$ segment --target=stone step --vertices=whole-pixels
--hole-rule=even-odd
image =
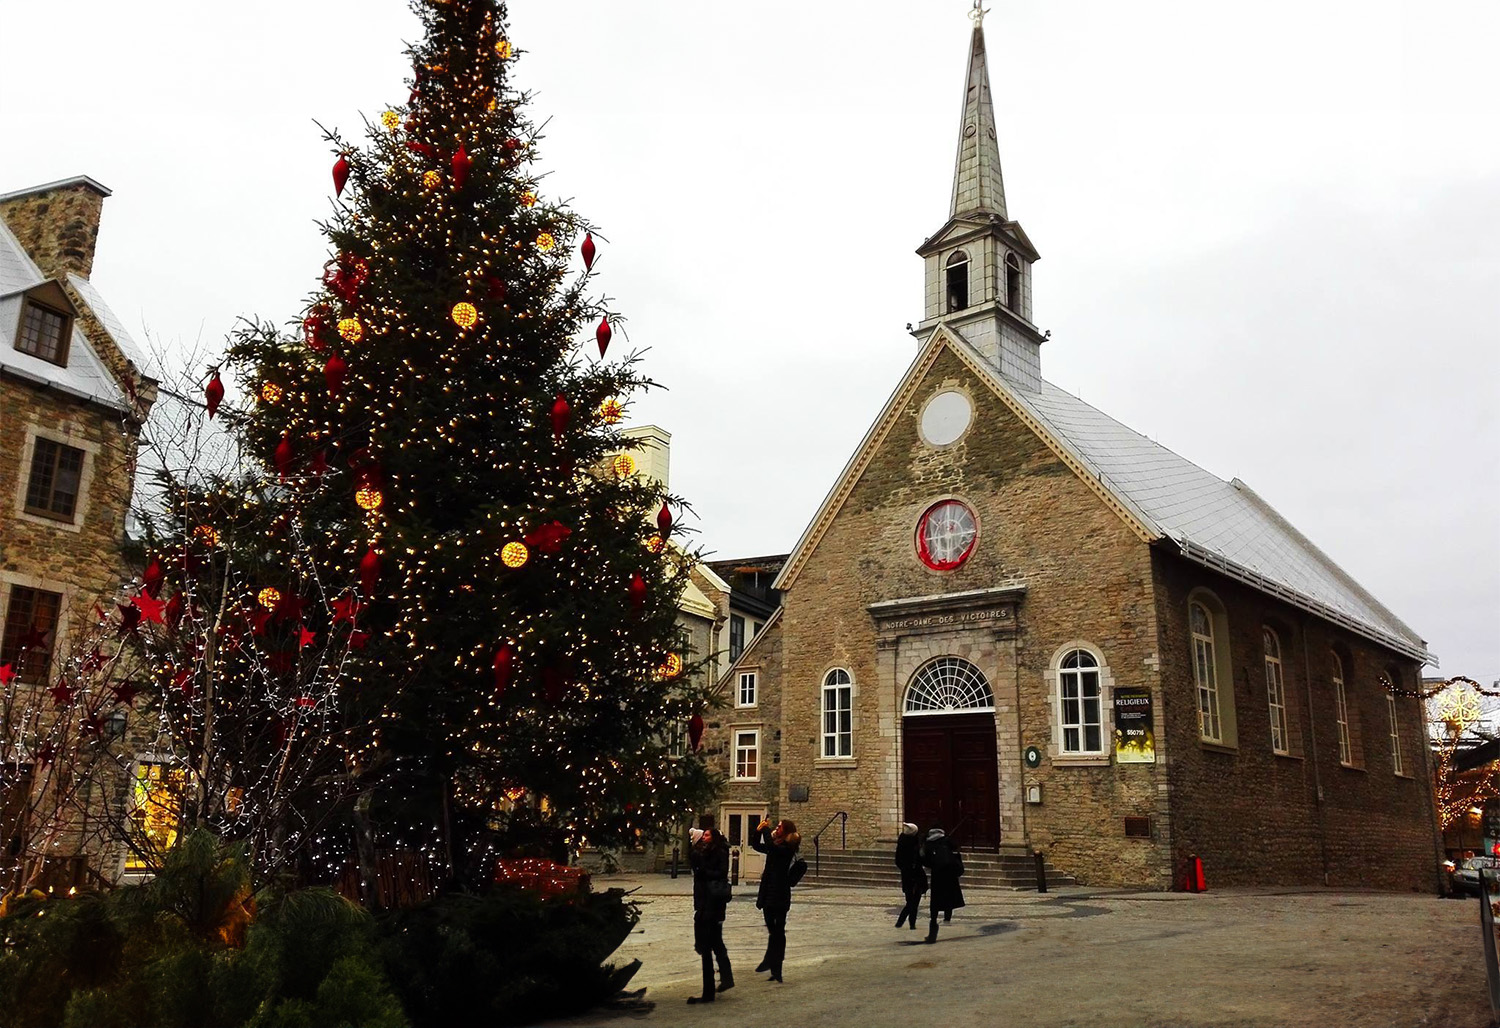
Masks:
[[[887,852],[870,851],[838,851],[822,854],[815,860],[809,858],[808,880],[817,883],[899,889],[900,877]],[[964,853],[965,872],[962,882],[965,887],[1034,890],[1036,885],[1035,866],[1032,858],[1008,855]],[[1073,886],[1078,884],[1071,875],[1049,864],[1044,864],[1048,886]]]

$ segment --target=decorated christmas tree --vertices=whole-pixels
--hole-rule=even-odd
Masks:
[[[616,848],[659,837],[706,800],[713,783],[701,760],[670,745],[707,704],[679,640],[675,608],[692,562],[677,539],[680,502],[634,471],[617,423],[646,380],[638,355],[611,346],[621,321],[594,289],[603,241],[581,217],[544,196],[536,171],[538,134],[510,77],[523,52],[509,36],[500,0],[418,0],[426,38],[413,48],[410,97],[370,123],[363,148],[332,133],[334,211],[325,228],[331,251],[317,292],[293,335],[255,325],[238,336],[206,387],[207,406],[244,441],[242,479],[179,490],[166,531],[152,540],[179,606],[178,628],[151,626],[145,640],[157,655],[158,690],[185,739],[203,737],[208,696],[246,716],[227,722],[264,738],[243,753],[221,740],[216,751],[251,766],[262,781],[289,749],[313,744],[300,764],[315,789],[297,803],[312,870],[330,871],[381,849],[422,850],[437,874],[471,883],[487,880],[498,854],[560,855],[585,843]]]

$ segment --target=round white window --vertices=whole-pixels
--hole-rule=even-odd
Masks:
[[[949,390],[937,394],[928,400],[922,411],[920,425],[922,437],[931,445],[942,446],[955,442],[966,432],[972,420],[973,410],[968,397],[961,392]]]
[[[972,511],[960,501],[948,500],[934,505],[925,512],[919,522],[916,537],[918,555],[925,565],[935,570],[952,570],[963,564],[971,554],[977,537],[977,521]]]

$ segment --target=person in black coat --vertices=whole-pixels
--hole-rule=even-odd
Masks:
[[[947,837],[941,827],[935,826],[928,831],[921,862],[931,870],[930,922],[926,942],[935,943],[938,931],[938,914],[942,911],[945,924],[951,920],[952,911],[965,905],[959,881],[963,871],[962,859],[957,846]]]
[[[769,820],[763,820],[750,839],[751,847],[766,856],[756,904],[762,911],[768,933],[766,953],[756,971],[771,971],[769,980],[781,982],[786,945],[785,926],[791,902],[790,868],[801,842],[794,821],[780,820],[773,829]]]
[[[730,893],[729,878],[730,853],[728,843],[712,825],[710,818],[704,826],[691,832],[692,844],[689,850],[689,859],[693,875],[694,923],[694,947],[702,962],[702,994],[688,999],[688,1003],[714,1002],[715,996],[714,961],[718,962],[719,977],[718,992],[733,988],[734,982],[728,954],[723,939],[723,924]]]
[[[896,842],[895,863],[901,873],[901,886],[907,902],[894,926],[898,928],[908,921],[910,929],[914,930],[922,897],[928,890],[928,879],[922,863],[921,845],[917,824],[903,823]]]

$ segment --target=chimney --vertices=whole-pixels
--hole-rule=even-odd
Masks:
[[[0,195],[0,216],[44,275],[54,279],[63,279],[71,272],[87,279],[91,272],[103,201],[112,192],[88,176],[76,177]]]

